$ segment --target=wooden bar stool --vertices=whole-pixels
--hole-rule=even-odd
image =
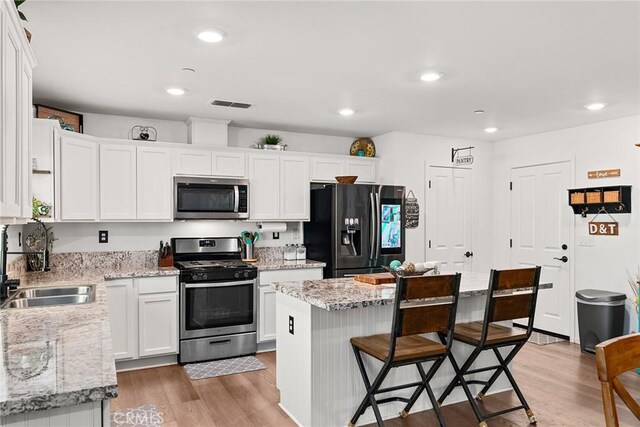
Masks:
[[[621,399],[640,422],[640,405],[630,394],[618,378],[620,374],[636,368],[640,359],[640,333],[630,335],[614,338],[601,343],[596,346],[596,361],[598,377],[601,383],[605,420],[607,427],[618,427],[618,422],[614,391],[619,395]]]
[[[533,327],[541,267],[504,270],[492,270],[484,318],[482,322],[456,324],[453,339],[475,347],[471,354],[460,368],[451,353],[449,358],[456,375],[438,400],[441,405],[455,387],[462,386],[481,427],[487,427],[486,420],[509,412],[524,409],[531,424],[536,422],[535,417],[513,377],[508,365],[530,337]],[[482,413],[469,388],[468,384],[484,384],[483,388],[475,398],[481,400],[503,372],[508,379],[522,405],[488,414]],[[498,361],[497,365],[476,369],[469,369],[484,350],[492,350]],[[493,322],[512,320],[528,317],[528,325],[526,330],[502,326]],[[488,380],[466,380],[463,376],[487,371],[495,371]],[[514,346],[505,358],[501,355],[499,348]]]
[[[453,328],[455,321],[461,274],[424,276],[397,278],[396,295],[391,333],[352,338],[350,340],[366,389],[366,395],[348,425],[353,426],[370,405],[379,426],[384,424],[377,404],[395,401],[407,402],[401,414],[405,418],[420,395],[426,389],[441,426],[446,425],[429,382],[449,354],[452,341]],[[421,381],[384,388],[380,388],[391,368],[415,364],[420,375]],[[383,366],[373,381],[370,381],[363,364],[362,353],[365,353],[383,362]],[[402,397],[392,397],[376,400],[375,395],[413,387],[417,388],[409,399]],[[419,334],[436,332],[440,335],[441,343],[425,338]],[[428,372],[425,372],[422,362],[433,361]]]

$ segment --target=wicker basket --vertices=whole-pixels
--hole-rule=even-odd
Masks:
[[[602,203],[602,192],[600,191],[590,191],[586,193],[586,200],[588,204]]]
[[[607,203],[616,203],[620,202],[620,191],[618,190],[611,190],[607,191],[604,191],[604,202]]]
[[[583,192],[575,192],[570,194],[570,200],[572,205],[583,204],[585,203],[585,193]]]

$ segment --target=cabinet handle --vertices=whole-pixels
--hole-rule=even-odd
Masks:
[[[231,342],[230,338],[225,340],[215,341],[210,341],[209,343],[210,345],[227,344]]]

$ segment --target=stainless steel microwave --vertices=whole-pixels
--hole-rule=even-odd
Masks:
[[[174,177],[174,220],[213,219],[249,219],[249,180],[196,177],[180,176],[182,177]]]

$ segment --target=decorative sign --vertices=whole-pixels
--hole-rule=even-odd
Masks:
[[[474,159],[472,155],[466,155],[464,156],[459,156],[455,158],[455,164],[458,165],[468,165],[473,164]]]
[[[607,169],[605,170],[600,170],[588,171],[588,179],[610,178],[615,177],[620,177],[621,175],[621,169]]]
[[[616,222],[588,222],[589,230],[589,234],[592,235],[615,236],[619,236],[619,224]]]
[[[471,151],[474,147],[471,146],[463,148],[451,148],[451,162],[456,164],[456,166],[461,165],[469,165],[473,164],[474,157],[471,155]],[[467,155],[460,155],[459,151],[468,151]]]

